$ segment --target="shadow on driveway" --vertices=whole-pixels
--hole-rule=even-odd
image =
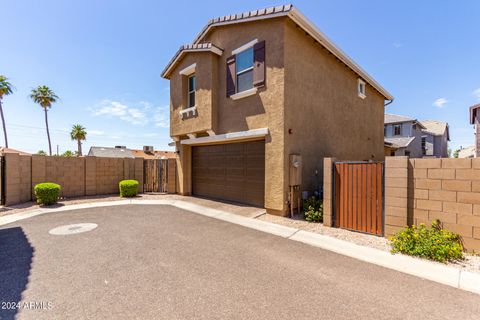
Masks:
[[[12,304],[20,302],[22,298],[22,292],[26,289],[34,252],[34,248],[31,245],[21,227],[12,227],[14,228],[0,229],[0,315],[0,319],[5,320],[15,319],[17,308],[12,307]]]

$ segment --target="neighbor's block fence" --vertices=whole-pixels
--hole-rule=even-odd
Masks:
[[[91,196],[95,195],[114,194],[119,192],[118,183],[124,179],[134,179],[139,181],[140,188],[139,192],[143,192],[143,158],[108,158],[86,157],[55,157],[31,155],[5,154],[5,205],[12,205],[34,200],[33,187],[37,184],[43,182],[54,182],[60,184],[62,188],[61,196],[66,197]]]
[[[410,159],[406,157],[385,157],[384,190],[385,236],[390,236],[407,226],[423,223],[429,225],[436,219],[440,220],[444,229],[461,234],[465,247],[470,251],[480,252],[480,158],[468,159],[445,158],[439,159]],[[334,196],[332,190],[333,158],[324,158],[324,225],[332,227],[333,205]]]

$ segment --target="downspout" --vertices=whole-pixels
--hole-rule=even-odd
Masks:
[[[390,104],[395,100],[393,99],[389,100],[388,101],[388,102],[384,104],[384,107],[388,106]]]

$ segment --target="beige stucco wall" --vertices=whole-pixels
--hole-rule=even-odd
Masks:
[[[196,62],[198,71],[197,78],[199,90],[198,95],[203,95],[203,88],[214,88],[212,96],[213,105],[211,118],[214,124],[212,127],[216,134],[243,131],[260,128],[269,128],[270,132],[266,139],[265,150],[266,163],[265,168],[265,207],[272,212],[284,212],[286,196],[284,191],[285,171],[284,157],[282,156],[284,143],[283,108],[283,68],[284,18],[237,24],[214,29],[203,41],[210,42],[224,49],[223,56],[209,60],[203,57],[214,54],[206,53],[188,54],[173,71],[173,78],[183,68]],[[266,42],[266,86],[259,89],[258,94],[234,101],[226,96],[226,59],[231,55],[231,51],[256,38]],[[178,166],[179,192],[186,194],[191,194],[191,147],[186,147],[177,142],[177,148],[180,152],[177,162]],[[171,127],[172,136],[209,129],[205,124],[194,119],[182,120],[180,124],[175,110],[172,114]],[[182,98],[181,80],[175,79],[171,84],[172,111]],[[210,81],[210,74],[198,68],[203,62],[215,71],[218,70],[212,80],[211,86],[199,84]],[[197,105],[200,119],[202,112],[208,113],[208,99],[202,99]]]
[[[180,136],[189,133],[195,133],[215,129],[216,119],[216,102],[214,98],[214,93],[217,90],[212,90],[216,85],[216,69],[218,56],[210,52],[188,53],[173,71],[170,80],[170,100],[170,132],[171,136]],[[180,119],[179,112],[187,106],[187,100],[188,77],[179,74],[179,71],[193,64],[196,63],[196,67],[195,71],[196,77],[196,93],[195,97],[196,101],[197,114],[184,119]]]
[[[366,90],[366,99],[361,99],[357,93],[357,82],[358,76],[299,28],[292,21],[288,20],[285,29],[285,152],[284,157],[286,161],[290,153],[297,153],[302,155],[303,165],[303,181],[302,189],[311,191],[323,182],[323,157],[334,157],[338,160],[384,160],[384,141],[383,132],[384,110],[384,97],[368,84]],[[292,134],[288,134],[288,129],[292,129]]]

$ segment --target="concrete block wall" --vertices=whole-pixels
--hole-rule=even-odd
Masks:
[[[480,252],[480,158],[468,159],[444,158],[440,159],[414,159],[410,160],[413,170],[411,181],[413,188],[411,200],[412,206],[412,219],[415,224],[424,223],[428,225],[435,219],[440,220],[444,228],[455,232],[462,236],[465,247],[470,250]]]
[[[384,196],[385,226],[385,236],[390,236],[394,234],[399,230],[408,225],[408,184],[409,162],[408,157],[386,157],[385,161],[384,178],[385,183],[384,188],[385,192]]]
[[[124,158],[68,157],[56,157],[12,154],[5,154],[5,205],[12,205],[34,200],[34,193],[33,189],[36,184],[43,182],[53,182],[62,185],[61,197],[70,197],[89,196],[107,194],[115,194],[119,192],[118,187],[119,181],[126,179],[134,179],[139,181],[139,192],[143,192],[143,158],[132,159]]]

